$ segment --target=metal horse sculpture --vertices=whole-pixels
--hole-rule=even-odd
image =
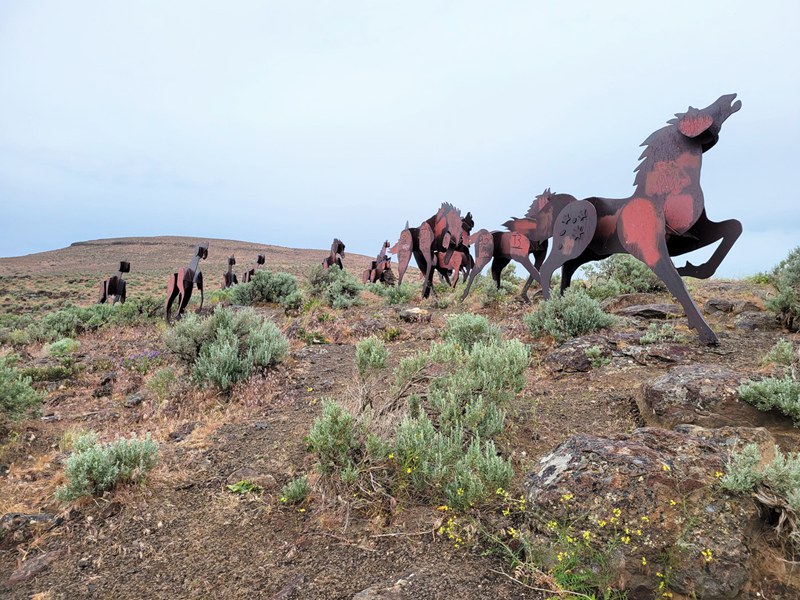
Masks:
[[[371,261],[369,268],[362,273],[362,283],[375,283],[379,281],[387,285],[394,285],[395,281],[394,274],[391,269],[391,257],[387,255],[387,251],[390,245],[388,241],[385,241],[375,260]]]
[[[165,309],[165,318],[168,324],[172,319],[172,305],[176,298],[178,299],[178,309],[175,318],[180,319],[191,297],[194,285],[200,291],[201,299],[197,312],[202,309],[203,301],[203,279],[202,272],[198,270],[199,261],[208,258],[208,242],[202,242],[196,247],[194,256],[188,266],[180,269],[168,279],[167,298]]]
[[[249,283],[253,276],[254,276],[259,265],[265,264],[265,254],[258,254],[255,262],[252,268],[244,272],[242,278],[243,283]]]
[[[119,267],[118,273],[107,280],[101,283],[101,289],[98,304],[106,303],[109,299],[113,305],[118,301],[124,304],[126,297],[126,281],[122,278],[123,273],[130,272],[130,262],[121,261]]]
[[[327,269],[333,265],[337,265],[343,269],[343,260],[345,253],[345,244],[335,237],[331,246],[330,254],[322,262],[323,268]]]
[[[741,233],[741,224],[734,219],[715,223],[707,218],[700,181],[702,155],[717,143],[723,122],[741,107],[741,101],[734,101],[736,94],[722,96],[705,109],[689,108],[645,140],[634,182],[635,190],[632,196],[622,199],[592,197],[585,199],[595,207],[598,219],[597,226],[588,247],[577,257],[567,261],[562,268],[561,290],[569,286],[575,270],[585,263],[619,253],[631,254],[646,264],[655,272],[681,304],[688,318],[689,326],[697,331],[701,341],[707,344],[718,344],[718,338],[705,321],[682,281],[681,276],[708,278],[714,273]],[[708,261],[698,266],[688,263],[676,269],[670,257],[687,253],[722,240]]]
[[[463,225],[459,210],[449,203],[442,203],[438,213],[425,221],[417,228],[410,228],[407,222],[398,242],[389,251],[398,256],[399,282],[401,284],[412,254],[415,258],[418,267],[424,274],[423,298],[428,298],[432,289],[432,277],[434,269],[438,267],[449,274],[452,268],[451,258],[462,244]]]
[[[226,273],[222,276],[222,289],[226,289],[234,285],[238,284],[238,280],[236,276],[233,272],[233,267],[236,263],[235,256],[231,256],[228,260],[228,269]]]
[[[504,224],[510,231],[500,231],[490,232],[484,229],[467,238],[467,243],[476,247],[475,269],[461,298],[462,302],[468,294],[476,274],[492,260],[491,275],[499,290],[502,271],[513,260],[521,264],[528,271],[529,276],[520,294],[523,301],[529,302],[527,293],[534,280],[539,281],[545,289],[548,285],[552,273],[570,259],[579,256],[589,243],[596,224],[595,208],[588,202],[578,200],[569,194],[554,194],[547,188],[542,194],[538,195],[524,218],[513,218]],[[548,257],[548,239],[555,236],[555,243]],[[530,254],[534,254],[534,263],[530,261]]]

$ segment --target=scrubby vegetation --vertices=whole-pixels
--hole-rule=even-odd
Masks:
[[[35,390],[31,385],[31,378],[23,375],[16,367],[18,360],[17,355],[9,354],[0,357],[0,417],[4,416],[11,420],[15,420],[23,418],[39,406],[43,398],[43,394]]]
[[[674,325],[667,323],[650,323],[647,330],[639,339],[639,344],[653,344],[663,342],[675,342],[682,343],[686,341],[685,336],[675,330]]]
[[[73,452],[66,463],[65,473],[68,483],[56,489],[56,498],[62,501],[71,501],[83,496],[96,495],[113,488],[120,483],[139,482],[147,472],[154,467],[158,459],[158,447],[148,434],[143,440],[122,438],[107,444],[99,444],[95,433],[86,433],[72,441]]]
[[[152,322],[163,315],[163,303],[151,296],[140,299],[130,299],[124,304],[100,304],[83,307],[69,305],[59,310],[48,313],[41,319],[28,325],[25,331],[29,339],[39,341],[53,341],[69,337],[75,337],[80,334],[113,325],[132,326]]]
[[[322,416],[316,420],[308,436],[309,448],[317,454],[320,471],[336,475],[343,484],[354,484],[364,472],[394,493],[403,489],[425,500],[446,502],[449,507],[464,509],[488,500],[496,488],[509,485],[512,474],[511,464],[498,455],[493,439],[503,431],[505,415],[503,407],[524,385],[523,373],[529,361],[528,350],[518,341],[479,341],[468,335],[465,346],[452,341],[431,344],[430,349],[403,360],[396,370],[387,410],[395,406],[395,424],[381,436],[368,429],[373,419],[381,416],[367,411],[357,415],[331,399],[324,403]],[[455,324],[450,332],[462,331]]]
[[[371,372],[382,370],[386,368],[388,356],[388,351],[383,340],[373,336],[360,341],[356,345],[355,362],[359,375],[363,378],[367,377]]]
[[[234,304],[243,305],[250,305],[261,302],[280,304],[288,308],[298,308],[302,303],[302,297],[299,290],[296,278],[290,274],[260,270],[255,273],[250,282],[238,284],[230,288],[229,298]]]
[[[442,337],[445,341],[457,344],[466,349],[470,349],[477,343],[492,343],[500,340],[500,329],[490,323],[485,316],[467,313],[448,316]]]
[[[800,247],[797,247],[770,272],[770,279],[777,291],[776,295],[767,300],[767,307],[779,317],[783,325],[791,330],[797,330],[800,326]]]
[[[550,335],[560,342],[568,338],[585,334],[602,328],[611,326],[616,320],[613,316],[604,312],[597,300],[593,299],[585,291],[572,287],[566,290],[563,295],[554,294],[548,301],[540,303],[535,310],[524,317],[524,322],[534,336]]]
[[[742,400],[764,411],[776,409],[793,419],[796,426],[800,423],[800,383],[788,376],[783,378],[768,378],[761,381],[750,382],[743,384],[739,387],[739,395]]]
[[[277,327],[270,321],[262,319],[251,309],[236,310],[218,306],[210,316],[202,318],[192,314],[187,315],[165,334],[164,339],[166,345],[182,362],[191,367],[194,379],[200,385],[212,384],[222,391],[227,393],[236,382],[247,379],[255,368],[266,368],[282,360],[288,349],[288,342]]]
[[[589,286],[587,292],[591,297],[600,300],[623,294],[633,293],[637,292],[642,293],[666,291],[666,286],[643,262],[627,254],[616,254],[596,263],[584,267]]]
[[[354,276],[336,265],[326,269],[319,265],[315,265],[309,273],[308,278],[309,293],[312,297],[320,299],[332,308],[346,308],[358,304],[360,293],[363,287]]]

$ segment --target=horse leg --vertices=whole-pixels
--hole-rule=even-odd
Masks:
[[[201,271],[196,277],[196,284],[201,296],[200,304],[196,312],[198,315],[201,311],[203,306],[204,297],[203,290],[203,276]],[[191,286],[188,294],[191,296]]]
[[[168,279],[167,300],[165,307],[165,319],[168,324],[171,320],[171,311],[173,302],[179,295],[179,289],[177,283],[178,277],[178,273],[173,273],[171,277]]]
[[[497,289],[499,290],[501,286],[501,280],[502,272],[511,261],[511,258],[505,256],[495,255],[491,268],[492,279],[493,279]]]
[[[123,280],[119,280],[117,288],[117,296],[115,296],[115,302],[117,298],[121,304],[124,304],[126,300],[126,282]]]
[[[618,236],[620,243],[625,250],[646,264],[667,286],[669,290],[681,304],[687,316],[689,326],[697,331],[702,342],[708,345],[715,345],[719,343],[716,335],[703,318],[697,306],[689,294],[681,277],[669,257],[665,235],[664,217],[651,202],[643,199],[636,199],[620,210]]]
[[[694,265],[687,261],[684,266],[677,269],[679,275],[703,279],[711,278],[742,232],[742,226],[740,222],[733,219],[720,222],[709,221],[704,212],[696,224],[684,236],[676,236],[670,239],[668,246],[671,256],[677,256],[712,244],[721,239],[721,242],[712,255],[706,262],[700,265]]]
[[[108,281],[104,281],[101,283],[100,290],[100,294],[99,298],[98,303],[101,304],[105,303],[107,299],[107,295]]]
[[[520,296],[525,303],[530,303],[530,300],[527,294],[529,288],[534,280],[538,280],[540,276],[538,271],[535,266],[531,262],[529,256],[513,256],[514,260],[520,263],[528,272],[529,276],[525,284],[522,289]]]
[[[466,287],[460,299],[462,303],[468,295],[475,278],[489,262],[492,258],[492,254],[484,255],[478,254],[475,259],[474,267],[472,267]]]

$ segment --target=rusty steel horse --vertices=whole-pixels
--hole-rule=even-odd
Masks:
[[[602,259],[617,253],[628,253],[645,263],[667,286],[683,307],[690,327],[697,331],[702,342],[710,345],[719,343],[717,336],[703,318],[680,277],[706,278],[712,276],[742,232],[741,222],[732,219],[720,222],[710,221],[706,215],[703,192],[700,185],[702,155],[717,143],[722,125],[726,119],[741,108],[741,101],[735,101],[736,94],[724,95],[704,109],[689,108],[686,113],[677,113],[674,119],[646,139],[634,181],[635,191],[630,197],[619,199],[592,197],[585,199],[596,208],[598,221],[591,241],[580,255],[567,261],[562,268],[561,290],[568,287],[577,268],[588,262]],[[687,264],[676,269],[670,257],[684,254],[720,241],[719,245],[708,260],[700,265]]]
[[[201,295],[200,305],[197,310],[199,314],[203,304],[203,279],[202,272],[198,270],[199,261],[208,258],[208,242],[202,242],[195,248],[195,254],[187,267],[180,268],[178,272],[172,274],[168,280],[167,295],[167,300],[165,308],[165,318],[168,324],[172,319],[172,304],[178,298],[178,308],[175,319],[180,319],[191,297],[195,284]]]
[[[386,253],[390,245],[388,241],[385,241],[375,260],[372,260],[369,268],[362,273],[362,283],[375,283],[380,282],[389,285],[394,285],[395,281],[394,274],[391,269],[391,257]]]
[[[109,299],[113,305],[118,301],[124,305],[126,298],[126,282],[123,278],[123,273],[130,273],[130,263],[125,261],[121,261],[119,267],[118,273],[101,283],[101,288],[98,303],[101,304],[106,303]]]
[[[399,241],[389,251],[398,256],[399,284],[401,284],[412,255],[415,259],[418,267],[424,274],[423,297],[427,298],[433,288],[432,279],[434,269],[448,275],[456,264],[452,262],[454,253],[463,247],[464,226],[460,211],[450,203],[442,203],[438,213],[426,220],[417,228],[410,228],[408,224],[401,233]],[[455,269],[460,270],[461,263]],[[471,220],[471,213],[466,216]]]
[[[343,269],[343,259],[345,255],[345,245],[338,238],[334,238],[329,255],[322,262],[323,268],[327,269],[333,265],[337,265]]]
[[[235,256],[231,255],[228,260],[228,269],[222,277],[222,284],[221,289],[226,289],[239,283],[237,277],[233,271],[233,267],[236,263]]]
[[[462,302],[469,293],[475,276],[492,260],[491,273],[494,282],[499,290],[503,269],[513,260],[522,265],[530,274],[520,293],[522,301],[529,302],[527,293],[534,280],[539,281],[546,293],[552,273],[567,261],[580,255],[589,243],[596,224],[595,208],[588,202],[580,201],[568,194],[556,194],[547,189],[536,197],[525,217],[511,219],[504,224],[510,231],[497,231],[493,232],[483,229],[466,238],[466,243],[475,246],[475,266],[461,299]],[[555,238],[553,247],[547,256],[549,238]],[[529,261],[532,253],[534,257],[534,262]]]
[[[265,264],[265,254],[258,254],[256,260],[251,268],[243,273],[242,280],[243,283],[249,283],[255,274],[258,266]]]

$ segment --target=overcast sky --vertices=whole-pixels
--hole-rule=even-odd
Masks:
[[[335,235],[352,251],[374,255],[385,238],[394,243],[407,219],[414,225],[433,214],[443,200],[473,213],[478,228],[497,229],[509,216],[523,216],[532,198],[546,187],[578,196],[630,196],[642,140],[687,106],[705,107],[722,94],[737,92],[744,106],[725,123],[719,144],[704,156],[702,183],[710,219],[739,218],[745,231],[717,274],[738,277],[771,267],[800,241],[800,214],[795,176],[800,165],[800,4],[797,0],[632,2],[438,1],[265,1],[1,0],[0,13],[0,257],[63,247],[74,241],[118,236],[175,235],[228,238],[295,247],[327,248]]]

